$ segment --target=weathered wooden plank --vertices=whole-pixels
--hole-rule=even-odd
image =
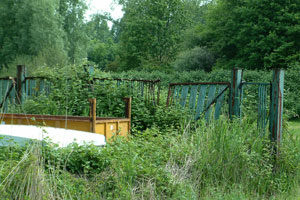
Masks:
[[[182,88],[180,101],[180,105],[183,107],[185,107],[186,103],[186,101],[188,93],[190,86],[188,85],[184,85]]]
[[[191,88],[189,103],[189,106],[190,110],[194,110],[195,108],[197,93],[198,86],[197,85],[193,85]]]
[[[221,112],[221,109],[223,104],[225,93],[226,92],[223,92],[225,90],[227,86],[223,85],[224,86],[220,86],[218,90],[218,95],[221,94],[217,100],[216,102],[215,111],[215,120],[218,120],[220,116]],[[221,93],[222,91],[223,93],[222,95]]]
[[[30,96],[36,96],[36,80],[32,79],[30,81]]]
[[[180,95],[179,96],[180,90],[181,87],[179,86],[175,86],[174,90],[173,99],[174,103],[177,104],[178,104],[178,100]]]
[[[45,80],[43,79],[42,78],[39,82],[39,90],[40,94],[43,93],[45,93]]]
[[[203,112],[204,108],[204,103],[206,95],[207,85],[202,85],[200,86],[200,90],[199,92],[197,105],[195,118],[197,121],[200,117],[200,114]]]
[[[140,82],[140,86],[141,96],[144,97],[144,82]]]
[[[214,99],[216,91],[216,85],[210,85],[209,88],[208,97],[206,107],[208,108],[205,114],[205,117],[206,121],[209,121],[210,116],[212,109],[212,108],[211,104]]]
[[[25,84],[25,92],[27,97],[31,96],[30,95],[29,93],[30,89],[30,80],[26,79]]]
[[[2,102],[3,102],[3,106],[4,110],[7,110],[7,102],[5,98],[6,98],[6,95],[9,89],[9,84],[10,80],[4,80],[3,85],[3,89],[4,93]]]
[[[0,80],[0,104],[3,100],[3,94],[4,96],[3,92],[3,88],[2,90],[3,84],[3,80]]]

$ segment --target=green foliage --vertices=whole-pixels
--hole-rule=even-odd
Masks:
[[[240,0],[236,1],[218,0],[212,3],[209,9],[205,26],[203,26],[201,37],[201,45],[207,46],[213,50],[218,59],[218,67],[224,67],[232,68],[232,66],[242,66],[249,69],[291,68],[299,62],[299,41],[296,37],[300,34],[300,29],[298,25],[300,9],[298,0],[291,3],[290,1],[280,1],[270,2],[266,0]]]
[[[9,64],[15,60],[19,62],[22,61],[27,64],[42,59],[40,58],[34,58],[43,56],[43,62],[39,62],[40,65],[47,64],[51,65],[60,63],[66,59],[63,39],[64,35],[61,25],[61,20],[57,12],[57,0],[43,1],[26,0],[24,1],[7,1],[5,0],[0,2],[0,19],[1,17],[0,26],[0,66],[4,66],[9,67]]]
[[[187,24],[186,12],[183,7],[184,5],[181,0],[165,1],[167,0],[154,0],[156,1],[148,0],[130,0],[126,1],[119,1],[119,3],[123,5],[124,15],[120,23],[121,28],[120,43],[120,51],[121,69],[126,70],[140,67],[144,65],[149,65],[167,66],[175,57],[178,50],[178,45],[181,39],[181,34]]]
[[[299,193],[295,192],[299,187],[300,148],[299,143],[299,138],[285,129],[278,159],[274,159],[271,149],[272,145],[267,137],[262,137],[256,130],[256,124],[247,120],[230,122],[224,119],[209,125],[201,121],[194,127],[183,127],[179,130],[171,129],[162,132],[155,128],[148,129],[138,136],[125,139],[117,138],[112,142],[101,148],[88,144],[81,146],[73,144],[66,148],[59,148],[51,143],[37,144],[21,149],[4,147],[0,149],[0,155],[6,155],[0,158],[0,195],[2,199],[6,197],[36,199],[41,195],[50,199],[150,199],[284,199],[299,198]],[[19,154],[15,158],[11,158],[13,154]]]
[[[88,51],[88,60],[94,62],[100,69],[104,69],[107,68],[108,64],[114,60],[115,59],[116,49],[116,45],[114,41],[114,38],[113,31],[110,31],[108,25],[108,21],[111,20],[109,16],[97,14],[93,15],[91,20],[87,23],[89,38],[91,39]]]
[[[87,58],[87,44],[89,40],[87,33],[86,26],[84,22],[84,15],[87,8],[86,1],[84,0],[60,0],[59,3],[58,11],[63,21],[63,29],[66,35],[65,45],[65,49],[67,49],[68,53],[68,57],[72,64],[77,63],[81,63],[83,58]]]
[[[194,47],[196,48],[182,52],[181,53],[177,58],[174,65],[175,69],[180,70],[178,71],[183,71],[200,70],[211,71],[213,66],[215,62],[214,56],[210,52],[208,49],[199,47]]]
[[[186,115],[184,110],[166,108],[165,104],[166,100],[165,94],[162,90],[160,105],[154,107],[153,102],[146,101],[146,88],[144,92],[144,96],[141,95],[137,85],[135,89],[131,88],[130,82],[125,81],[120,83],[119,87],[116,81],[102,81],[96,80],[93,85],[88,84],[92,79],[87,74],[82,66],[73,66],[75,65],[62,68],[58,68],[50,69],[42,67],[37,75],[46,75],[51,83],[51,93],[47,96],[44,94],[29,98],[27,98],[23,105],[20,107],[12,105],[8,111],[12,113],[20,113],[41,114],[62,115],[89,116],[89,105],[88,98],[97,98],[97,103],[96,107],[97,111],[97,116],[106,117],[124,117],[125,104],[122,98],[132,96],[132,134],[138,134],[142,131],[152,127],[158,127],[161,131],[166,130],[170,127],[179,127]],[[109,77],[109,75],[96,70],[97,77]]]

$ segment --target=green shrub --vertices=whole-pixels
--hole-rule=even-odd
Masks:
[[[200,47],[195,47],[194,49],[188,50],[185,51],[180,54],[174,64],[176,70],[185,71],[199,70],[203,70],[208,72],[211,71],[213,66],[215,62],[215,59],[213,55],[208,49]]]

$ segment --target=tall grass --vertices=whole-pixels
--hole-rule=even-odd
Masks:
[[[272,152],[272,146],[267,135],[263,136],[256,130],[256,124],[247,119],[231,122],[224,118],[209,125],[202,121],[195,123],[188,123],[180,129],[168,129],[163,132],[159,129],[154,127],[145,131],[141,134],[126,140],[118,138],[103,148],[99,148],[91,145],[79,146],[75,144],[65,149],[52,148],[51,145],[37,146],[26,151],[13,162],[8,155],[6,161],[2,158],[0,163],[0,198],[23,199],[282,199],[299,198],[299,190],[300,147],[299,138],[287,130],[284,131],[283,140],[281,144],[279,157],[275,158]]]

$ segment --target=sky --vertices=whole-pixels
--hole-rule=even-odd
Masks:
[[[101,13],[107,12],[111,14],[112,18],[117,19],[121,18],[123,15],[123,13],[121,9],[122,7],[119,5],[115,5],[117,4],[113,3],[113,0],[87,0],[87,2],[89,6],[89,8],[86,13],[86,18],[89,19],[89,15],[98,13],[102,14]]]

